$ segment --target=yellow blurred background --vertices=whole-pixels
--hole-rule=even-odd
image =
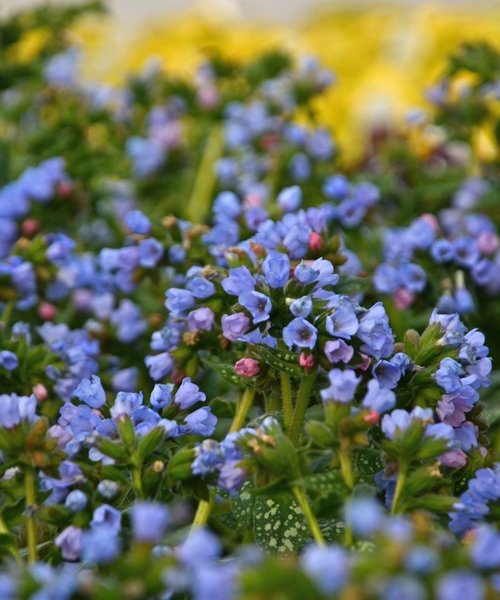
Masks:
[[[71,35],[85,50],[84,73],[87,77],[118,85],[126,72],[141,69],[151,56],[159,58],[167,69],[186,74],[192,73],[202,58],[204,48],[217,48],[233,57],[242,59],[276,46],[284,47],[296,54],[314,54],[336,74],[337,83],[316,103],[320,120],[332,128],[342,148],[353,154],[360,148],[364,133],[375,124],[393,124],[403,119],[408,110],[416,107],[425,108],[424,91],[441,73],[447,55],[464,41],[485,40],[500,46],[500,2],[463,1],[429,2],[326,2],[320,9],[308,10],[310,2],[303,0],[292,1],[295,13],[288,15],[287,0],[269,0],[270,8],[282,7],[284,23],[280,23],[279,10],[275,11],[272,18],[261,18],[252,13],[252,17],[233,9],[237,3],[230,0],[205,0],[188,9],[171,11],[163,15],[153,0],[144,0],[147,9],[154,9],[155,15],[139,20],[118,18],[122,14],[116,12],[106,19],[89,17],[80,22]],[[28,56],[42,43],[44,32],[32,32],[17,51]]]

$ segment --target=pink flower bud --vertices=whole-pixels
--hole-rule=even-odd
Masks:
[[[398,310],[404,310],[410,306],[414,302],[415,298],[415,294],[406,288],[399,288],[393,293],[392,297],[395,305]]]
[[[311,369],[314,365],[314,358],[312,354],[307,354],[303,352],[302,352],[299,357],[299,364],[302,368],[307,369]]]
[[[431,225],[435,232],[438,232],[440,228],[438,219],[433,214],[429,213],[423,213],[420,218],[424,221]]]
[[[46,302],[42,302],[38,307],[38,315],[44,320],[50,320],[54,319],[57,313],[57,310],[55,306],[51,304]]]
[[[57,191],[60,197],[64,198],[68,198],[73,190],[73,186],[71,182],[67,181],[62,181],[58,184],[57,189]]]
[[[483,231],[479,236],[477,240],[477,246],[480,251],[484,254],[490,255],[494,253],[498,249],[499,245],[499,238],[495,233],[487,231]]]
[[[34,236],[39,230],[40,226],[38,220],[32,218],[28,218],[23,221],[22,226],[22,232],[25,236],[30,238]]]
[[[443,465],[448,467],[455,468],[461,468],[467,464],[467,458],[465,454],[462,450],[451,450],[441,455],[440,459]]]
[[[235,363],[234,369],[236,374],[240,376],[249,378],[254,377],[260,372],[260,366],[258,361],[254,359],[248,358],[242,358]]]
[[[310,250],[313,251],[319,251],[322,247],[323,245],[323,241],[321,235],[316,232],[310,232],[309,234],[309,238],[308,245]]]
[[[360,352],[361,359],[362,357],[362,361],[361,365],[357,366],[358,369],[362,371],[367,371],[371,364],[371,357],[365,354],[361,353]]]
[[[372,426],[377,424],[380,418],[380,414],[376,411],[372,410],[363,417],[363,421],[369,425]]]
[[[48,395],[48,391],[47,389],[43,384],[39,383],[34,386],[32,390],[33,394],[37,400],[37,401],[42,402],[47,399]]]
[[[247,207],[261,207],[263,204],[263,199],[260,195],[254,193],[252,194],[245,195],[244,202]]]

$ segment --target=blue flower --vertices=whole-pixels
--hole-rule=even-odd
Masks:
[[[338,174],[336,174],[331,176],[326,179],[323,185],[322,191],[324,195],[328,198],[340,200],[346,197],[349,192],[350,188],[350,184],[345,176]]]
[[[426,589],[423,584],[415,578],[407,575],[397,575],[385,581],[382,587],[380,599],[389,600],[427,600],[428,597]]]
[[[443,263],[451,261],[455,258],[455,250],[451,242],[446,239],[441,239],[436,241],[431,245],[430,253],[435,262],[439,263]]]
[[[105,392],[100,379],[97,375],[91,375],[90,377],[82,380],[74,391],[73,395],[77,397],[81,401],[85,403],[92,408],[100,408],[105,404],[106,400]]]
[[[187,319],[188,327],[188,331],[196,332],[199,331],[209,331],[212,329],[215,317],[214,312],[210,308],[206,307],[201,307],[197,309],[192,311],[188,315]]]
[[[384,524],[385,512],[382,506],[375,499],[368,497],[355,497],[346,503],[344,510],[345,520],[347,524],[357,536],[366,538],[371,536],[382,528]]]
[[[169,518],[168,510],[164,505],[154,502],[138,502],[132,507],[131,512],[132,529],[134,540],[147,543],[156,544],[160,542],[165,532]]]
[[[148,238],[140,241],[138,246],[139,252],[139,264],[144,267],[149,268],[154,268],[159,262],[163,255],[163,247],[159,241],[153,238]]]
[[[302,199],[302,191],[299,186],[295,185],[283,189],[278,195],[276,200],[281,209],[285,212],[294,212],[300,207]]]
[[[500,567],[500,534],[497,530],[490,526],[484,525],[475,530],[472,542],[471,555],[472,559],[476,566],[482,569],[490,569]]]
[[[150,403],[152,407],[156,410],[160,410],[169,405],[171,401],[171,385],[165,384],[155,384],[151,393],[150,399]]]
[[[339,338],[339,339],[332,340],[325,342],[324,349],[325,355],[331,363],[341,362],[348,363],[354,355],[354,349],[350,346],[343,340]]]
[[[198,527],[192,531],[183,544],[177,548],[177,554],[181,562],[186,565],[192,567],[196,567],[201,564],[206,563],[211,563],[221,555],[222,547],[217,537],[206,528]]]
[[[235,268],[231,269],[230,268],[228,277],[222,280],[221,284],[226,293],[237,296],[245,292],[252,291],[256,285],[253,277],[248,268],[244,266]]]
[[[302,296],[302,297],[294,299],[290,302],[289,307],[292,314],[296,317],[307,318],[311,312],[313,308],[313,304],[312,300],[310,296]]]
[[[185,417],[186,428],[185,433],[195,435],[199,435],[207,437],[213,434],[217,421],[217,417],[213,415],[209,407],[202,407],[191,413]]]
[[[396,387],[401,377],[401,368],[387,360],[380,360],[372,367],[372,374],[382,387],[392,389]]]
[[[214,214],[220,216],[218,215],[231,219],[237,219],[240,215],[242,210],[241,203],[237,196],[232,192],[225,191],[218,194],[214,200],[213,209]]]
[[[206,395],[200,391],[198,386],[196,384],[192,383],[190,378],[186,376],[183,380],[174,397],[174,402],[181,410],[185,410],[199,402],[204,402],[206,399]]]
[[[65,502],[65,507],[74,512],[80,512],[84,509],[87,504],[88,500],[86,495],[80,490],[73,490],[67,495]]]
[[[118,556],[120,549],[120,543],[115,530],[104,525],[100,527],[84,532],[82,539],[82,557],[83,561],[94,564],[108,563],[112,561]]]
[[[347,369],[343,371],[339,369],[331,369],[328,374],[331,386],[321,391],[321,395],[323,402],[333,402],[346,403],[353,400],[356,389],[361,379],[360,377],[356,377],[355,372],[351,369]]]
[[[107,504],[103,504],[94,510],[93,517],[90,523],[92,529],[104,528],[106,531],[111,532],[115,535],[117,535],[121,528],[121,521],[122,515],[120,511]]]
[[[188,280],[187,285],[188,290],[197,298],[203,299],[211,297],[215,292],[215,287],[213,283],[205,278],[200,276],[196,276]]]
[[[391,354],[394,347],[393,334],[389,324],[388,316],[382,303],[378,302],[363,314],[360,320],[357,335],[363,343],[361,348],[363,352],[378,359],[383,358]]]
[[[11,371],[17,368],[19,363],[18,357],[13,352],[5,350],[1,350],[0,353],[0,366],[10,371]]]
[[[153,380],[157,381],[168,375],[172,371],[174,363],[168,352],[164,352],[159,354],[146,356],[145,363],[148,368],[150,376]]]
[[[345,550],[337,546],[330,545],[322,547],[314,545],[309,545],[300,557],[300,565],[305,572],[325,595],[330,595],[342,589],[348,580],[350,568],[350,563],[349,558]]]
[[[351,302],[346,297],[334,295],[328,302],[328,308],[333,310],[327,317],[326,322],[326,329],[332,336],[346,339],[350,339],[358,330],[359,324]]]
[[[392,409],[396,403],[396,396],[390,389],[382,388],[378,380],[373,379],[368,382],[368,390],[362,402],[362,406],[375,411],[380,414]]]
[[[256,324],[260,323],[269,319],[269,314],[272,308],[272,304],[269,297],[259,292],[253,291],[242,293],[238,298],[238,303],[249,311],[253,318],[253,322]]]
[[[125,223],[129,229],[132,233],[146,235],[150,233],[151,229],[151,223],[149,219],[142,211],[138,210],[130,210],[125,214],[124,219]]]
[[[271,251],[262,264],[262,270],[266,281],[271,288],[282,288],[288,281],[290,274],[290,262],[287,255],[276,251]]]
[[[302,348],[314,349],[317,338],[317,329],[309,322],[303,318],[297,317],[290,322],[283,330],[283,340],[290,350],[294,346]]]
[[[481,578],[478,574],[465,570],[459,570],[451,571],[441,576],[437,583],[436,590],[437,596],[437,600],[457,600],[457,598],[463,598],[469,600],[485,600],[485,587]]]
[[[179,316],[194,306],[195,300],[194,294],[187,290],[178,288],[169,288],[166,293],[165,307],[175,316]]]

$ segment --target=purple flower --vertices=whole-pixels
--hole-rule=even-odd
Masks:
[[[347,369],[343,371],[339,369],[331,369],[328,374],[331,386],[321,391],[321,395],[323,402],[333,402],[346,403],[353,400],[356,389],[361,379],[360,377],[356,377],[355,372],[351,369]]]
[[[385,309],[382,303],[378,302],[372,306],[369,310],[364,313],[360,320],[357,335],[363,343],[362,351],[378,359],[383,358],[391,354],[394,348],[393,335]]]
[[[187,319],[188,325],[188,330],[192,332],[203,331],[209,331],[212,329],[215,316],[214,312],[210,308],[206,307],[202,307],[192,311],[188,315]]]
[[[222,332],[224,337],[230,341],[236,341],[244,335],[250,329],[250,320],[242,311],[231,315],[223,315],[221,320]]]
[[[392,409],[396,403],[396,396],[391,390],[382,387],[377,379],[373,379],[368,382],[368,390],[363,400],[362,405],[364,407],[375,411],[380,414]]]
[[[119,391],[135,391],[137,385],[138,369],[135,367],[128,367],[130,368],[123,369],[115,373],[112,378],[112,385],[114,390]]]
[[[463,373],[461,364],[451,358],[446,358],[441,360],[439,368],[436,372],[435,377],[437,383],[441,387],[448,393],[454,392],[458,390],[462,387],[462,383],[460,377]]]
[[[249,311],[253,318],[253,322],[256,324],[260,323],[269,319],[269,314],[272,308],[272,304],[269,297],[259,292],[253,291],[242,293],[238,298],[238,302]]]
[[[189,414],[185,417],[186,429],[185,433],[194,435],[209,436],[213,434],[217,421],[217,417],[213,415],[209,407],[203,407]]]
[[[455,250],[451,242],[445,239],[441,239],[436,241],[431,245],[430,253],[435,262],[439,263],[439,264],[451,261],[455,258]]]
[[[252,291],[256,285],[253,277],[247,267],[243,266],[231,269],[230,268],[228,277],[222,280],[221,284],[226,293],[231,295],[238,296],[245,292]]]
[[[317,329],[305,319],[299,317],[292,320],[283,330],[283,340],[290,350],[293,347],[314,349],[317,338]]]
[[[115,536],[118,534],[121,528],[121,520],[122,516],[120,511],[107,504],[103,504],[94,510],[93,517],[90,523],[91,529],[105,528],[108,532],[112,532]]]
[[[168,522],[169,517],[167,508],[162,504],[154,502],[138,502],[131,508],[131,516],[133,536],[136,541],[156,544],[160,542],[165,532]]]
[[[190,378],[186,376],[183,380],[174,397],[174,403],[182,410],[186,410],[198,402],[204,402],[206,399],[206,395],[200,391],[198,386],[196,384],[192,383]]]
[[[426,285],[427,277],[423,268],[416,264],[412,263],[402,265],[399,269],[399,277],[404,287],[415,293],[422,292]]]
[[[468,386],[463,386],[453,393],[443,395],[436,408],[437,413],[442,421],[454,427],[459,427],[466,419],[466,413],[470,411],[477,400],[479,396],[477,391]]]
[[[329,341],[325,342],[324,348],[324,352],[326,356],[331,363],[341,362],[348,363],[352,358],[354,353],[354,349],[350,346],[343,340],[339,338],[339,339]]]
[[[282,288],[288,282],[290,275],[290,262],[287,255],[276,251],[271,251],[262,264],[262,270],[266,281],[271,288]]]
[[[106,400],[105,392],[100,379],[97,375],[92,375],[88,378],[84,379],[83,378],[75,390],[73,394],[75,396],[81,401],[85,403],[92,408],[100,408],[105,404]]]
[[[83,533],[81,529],[72,525],[65,528],[55,539],[55,544],[61,549],[62,557],[68,561],[77,561],[80,557],[82,546],[82,539]]]

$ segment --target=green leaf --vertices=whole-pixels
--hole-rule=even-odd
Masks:
[[[256,497],[253,508],[253,532],[255,541],[270,554],[286,554],[295,552],[310,539],[310,534],[303,514],[299,505],[287,494],[270,498]]]
[[[354,452],[353,461],[353,465],[359,474],[364,479],[372,479],[375,474],[383,470],[384,464],[378,451],[371,449],[361,449]]]
[[[205,366],[214,370],[221,375],[222,378],[233,385],[242,388],[252,385],[254,381],[251,379],[238,376],[234,371],[234,363],[227,363],[220,360],[216,356],[212,356],[209,358],[205,357],[202,359]]]
[[[154,451],[163,440],[165,436],[165,430],[161,427],[154,427],[147,435],[140,439],[138,445],[137,449],[137,453],[138,457],[142,460],[144,459]]]
[[[291,376],[299,378],[303,376],[303,371],[298,362],[298,356],[294,353],[281,351],[263,344],[255,347],[255,352],[262,361],[275,370],[279,372],[283,372]]]
[[[122,445],[112,441],[104,437],[100,437],[97,444],[98,447],[101,452],[111,458],[121,461],[127,459],[127,453],[125,449]]]
[[[301,485],[309,492],[313,492],[319,495],[328,496],[336,496],[343,499],[349,492],[349,488],[346,486],[341,473],[339,470],[333,470],[328,472],[309,475],[296,482]]]

